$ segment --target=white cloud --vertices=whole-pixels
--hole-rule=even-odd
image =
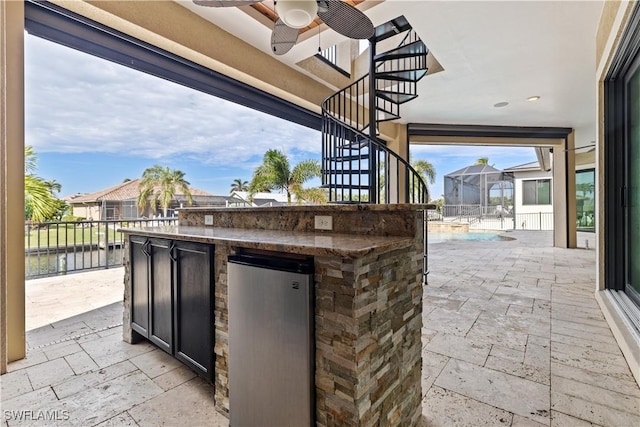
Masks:
[[[254,110],[91,56],[29,35],[26,39],[26,143],[34,146],[40,152],[87,153],[114,153],[158,159],[185,156],[212,165],[223,165],[256,163],[268,148],[284,149],[292,158],[318,157],[321,147],[321,138],[318,132]]]

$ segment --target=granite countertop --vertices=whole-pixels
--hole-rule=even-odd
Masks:
[[[160,227],[121,228],[122,233],[180,240],[193,241],[212,244],[223,243],[241,247],[295,253],[306,255],[334,255],[352,258],[361,257],[375,250],[385,251],[406,246],[412,243],[413,239],[409,237],[395,236],[373,236],[287,231],[232,228],[185,226],[166,226]]]

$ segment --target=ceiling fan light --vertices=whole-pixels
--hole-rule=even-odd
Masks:
[[[318,6],[316,0],[278,0],[275,6],[275,10],[282,21],[289,27],[298,29],[306,27],[314,20],[318,10]]]

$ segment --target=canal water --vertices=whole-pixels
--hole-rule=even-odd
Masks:
[[[123,248],[119,247],[115,247],[107,250],[101,249],[71,251],[60,253],[56,253],[52,251],[48,253],[46,251],[27,253],[25,257],[25,269],[26,279],[30,279],[76,272],[86,270],[118,266],[122,266],[123,256]]]

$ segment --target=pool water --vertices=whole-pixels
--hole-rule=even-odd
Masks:
[[[498,241],[513,240],[512,238],[499,235],[499,233],[483,232],[469,232],[465,233],[428,233],[428,243],[430,244],[439,243],[447,241],[456,241],[460,240],[465,241]]]

